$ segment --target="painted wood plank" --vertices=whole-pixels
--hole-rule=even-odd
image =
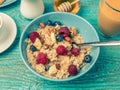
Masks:
[[[120,88],[120,54],[119,49],[120,51],[120,46],[116,47],[102,47],[101,50],[99,58],[97,62],[93,68],[86,74],[82,77],[72,81],[66,82],[53,82],[44,80],[36,76],[28,70],[22,61],[19,50],[19,42],[20,36],[25,27],[30,21],[31,20],[27,20],[22,16],[21,15],[19,10],[20,4],[20,0],[17,1],[17,2],[9,6],[2,8],[0,8],[0,12],[3,12],[11,16],[15,21],[16,22],[18,31],[16,39],[12,46],[5,52],[1,54],[0,55],[0,90],[67,90],[65,89],[74,90],[119,90]],[[80,17],[81,16],[87,20],[95,27],[97,32],[99,32],[97,21],[98,9],[99,0],[81,0],[81,8],[79,12],[77,13]],[[52,12],[53,11],[52,4],[52,0],[43,0],[46,8],[44,13]],[[101,40],[109,40],[104,38],[99,34]],[[119,35],[118,37],[108,39],[111,40],[116,39],[120,39]]]

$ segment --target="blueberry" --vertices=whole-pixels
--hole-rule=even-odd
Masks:
[[[27,38],[29,38],[29,35],[27,35]]]
[[[34,52],[35,51],[37,50],[35,46],[31,45],[30,48],[30,50]]]
[[[86,63],[90,63],[92,59],[93,58],[89,55],[86,55],[84,58],[84,62]]]
[[[48,20],[47,23],[48,26],[52,25],[52,21],[50,20]]]
[[[62,23],[58,21],[57,22],[56,20],[53,24],[53,26],[60,25],[61,27]]]
[[[60,42],[64,40],[62,39],[64,39],[62,35],[58,34],[56,37],[57,41]]]
[[[48,71],[50,67],[51,66],[46,65],[45,68],[46,71]]]

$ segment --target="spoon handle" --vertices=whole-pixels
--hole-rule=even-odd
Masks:
[[[115,40],[117,41],[105,41],[95,42],[91,42],[80,44],[77,45],[82,46],[115,46],[120,45],[120,40]]]

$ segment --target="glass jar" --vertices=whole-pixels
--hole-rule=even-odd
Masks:
[[[54,1],[53,6],[54,10],[57,11],[58,11],[57,7],[61,4],[68,1],[69,2],[71,3],[76,0],[52,0]],[[78,2],[73,5],[72,4],[72,9],[69,10],[71,11],[68,11],[68,12],[76,14],[79,10],[80,9],[80,5],[81,5],[80,1]]]
[[[104,36],[108,36],[108,37],[118,34],[120,31],[120,0],[100,0],[99,6],[98,21],[99,26],[100,30]]]
[[[43,14],[44,10],[44,8],[43,1],[41,0],[21,0],[20,9],[21,14],[26,18],[31,19],[33,19],[42,14]]]

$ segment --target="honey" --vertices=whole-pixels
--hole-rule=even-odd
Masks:
[[[55,11],[58,11],[57,7],[61,4],[67,1],[71,2],[70,3],[74,1],[75,0],[55,0],[53,6]],[[78,12],[80,8],[80,2],[77,3],[76,2],[73,6],[72,4],[72,9],[69,11],[68,12],[74,13],[74,14]]]

